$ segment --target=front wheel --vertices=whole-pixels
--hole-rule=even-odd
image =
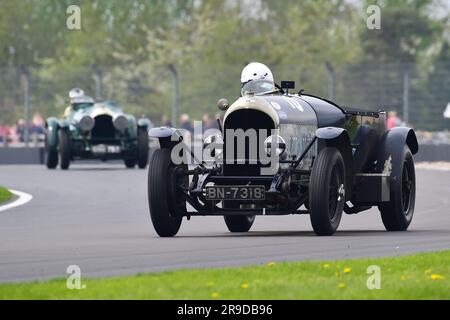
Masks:
[[[57,167],[58,163],[58,151],[57,146],[51,145],[49,142],[49,137],[47,133],[45,136],[45,162],[48,169],[54,169]]]
[[[335,233],[340,223],[345,202],[345,167],[342,155],[337,148],[325,147],[315,159],[311,174],[309,188],[309,197],[310,219],[315,233],[320,236],[328,236]]]
[[[176,166],[171,162],[171,150],[167,149],[157,149],[153,154],[149,168],[148,179],[148,200],[151,219],[156,232],[161,237],[172,237],[177,234],[181,225],[183,215],[186,213],[186,203],[183,191],[180,186],[188,184],[187,177],[182,173],[187,169],[186,165]]]
[[[138,128],[137,143],[137,163],[139,168],[141,169],[145,169],[148,163],[149,153],[149,140],[148,133],[146,129],[147,128]]]
[[[63,170],[67,170],[69,167],[71,159],[71,155],[70,140],[69,136],[66,130],[62,129],[61,128],[58,132],[58,145],[60,160],[60,168]]]
[[[255,218],[255,216],[224,216],[224,219],[226,224],[229,231],[235,233],[239,233],[248,232],[252,226],[254,222]]]
[[[399,161],[397,165],[393,163],[392,173],[390,181],[390,201],[382,204],[379,207],[383,223],[387,231],[406,231],[408,228],[412,220],[415,206],[415,195],[416,187],[414,161],[410,150],[406,145],[402,151],[401,161]]]

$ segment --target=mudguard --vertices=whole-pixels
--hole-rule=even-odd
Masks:
[[[152,138],[168,138],[172,137],[172,135],[178,131],[177,129],[168,127],[156,127],[158,128],[153,128],[149,130],[149,137]]]
[[[353,152],[353,173],[356,174],[367,172],[372,172],[377,155],[380,137],[379,133],[375,129],[370,126],[366,125],[360,125],[357,130],[354,138],[352,142]]]
[[[381,172],[386,171],[390,167],[400,167],[398,163],[402,161],[403,149],[406,144],[411,151],[412,155],[417,154],[419,148],[417,138],[415,133],[413,129],[405,127],[397,127],[391,129],[384,134],[381,140],[381,143],[378,152],[376,171]]]
[[[320,128],[316,130],[316,137],[319,139],[328,140],[332,140],[340,137],[343,134],[348,136],[349,138],[348,134],[345,129],[337,127],[323,127],[325,128]]]
[[[346,200],[351,198],[353,180],[352,159],[352,152],[351,141],[348,133],[345,129],[337,127],[324,127],[316,130],[315,134],[319,142],[319,151],[324,144],[327,147],[334,147],[338,149],[341,153],[344,160],[345,167],[346,171]]]
[[[57,119],[53,117],[51,117],[46,120],[46,125],[45,123],[46,129],[46,136],[48,148],[51,149],[56,150],[58,142],[58,130],[59,124]]]
[[[148,132],[150,138],[156,138],[159,140],[161,148],[171,148],[183,139],[182,134],[178,129],[167,127],[156,127],[158,128],[153,128],[149,130],[149,134]]]
[[[61,128],[65,128],[65,129],[69,128],[70,124],[69,121],[68,121],[65,119],[60,119],[62,120],[58,120],[58,127]]]
[[[139,118],[137,122],[137,125],[138,127],[149,128],[152,126],[151,123],[151,121],[147,118]]]
[[[127,116],[128,122],[128,132],[130,137],[136,139],[137,137],[137,126],[135,117],[131,115],[129,115]]]

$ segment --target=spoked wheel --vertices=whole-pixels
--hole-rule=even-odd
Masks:
[[[399,161],[397,165],[393,163],[392,173],[390,180],[390,201],[386,203],[381,204],[379,208],[385,228],[389,231],[403,231],[407,230],[412,220],[415,206],[415,192],[416,186],[415,175],[415,171],[413,159],[411,152],[407,146],[405,146],[402,155],[401,161]]]
[[[181,174],[187,169],[186,165],[176,166],[172,163],[170,156],[172,151],[168,149],[159,149],[154,152],[149,168],[148,181],[148,197],[151,220],[158,235],[162,237],[172,237],[176,235],[180,228],[183,216],[186,214],[186,202],[183,189],[179,187],[183,185],[187,187],[188,183],[188,176]]]
[[[341,176],[340,177],[341,172],[337,165],[335,165],[332,170],[330,185],[329,190],[329,215],[331,220],[333,220],[337,214],[338,208],[342,202],[343,198],[345,197],[345,193],[344,182]]]
[[[339,226],[345,202],[345,168],[343,159],[341,153],[335,148],[331,148],[327,147],[320,152],[314,163],[310,178],[309,195],[309,200],[310,218],[314,232],[318,235],[325,236],[334,234]]]
[[[403,213],[407,215],[409,213],[409,209],[411,205],[412,191],[412,189],[414,182],[410,176],[410,168],[408,168],[408,164],[406,160],[403,165],[402,180],[402,201]]]

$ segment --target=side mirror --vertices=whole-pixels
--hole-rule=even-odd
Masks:
[[[223,98],[224,99],[220,99],[217,103],[217,107],[222,111],[226,111],[228,108],[229,107],[229,103],[227,99]]]

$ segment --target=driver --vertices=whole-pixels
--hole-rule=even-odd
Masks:
[[[64,117],[68,117],[70,114],[74,106],[78,104],[87,103],[92,103],[94,102],[92,98],[86,95],[84,91],[83,90],[78,88],[73,88],[69,93],[69,97],[70,105],[65,109],[64,113]]]
[[[271,82],[274,83],[274,79],[273,74],[269,68],[264,64],[256,62],[252,62],[243,68],[241,75],[241,88],[242,88],[248,83],[254,80],[266,80]],[[219,123],[221,122],[218,117],[217,119]]]
[[[247,83],[253,80],[257,80],[261,79],[266,80],[273,82],[274,82],[274,78],[272,73],[270,69],[265,65],[261,63],[256,62],[252,62],[247,65],[243,70],[241,74],[241,85],[243,86]]]
[[[85,94],[83,90],[79,88],[73,88],[69,93],[69,97],[71,101],[72,104],[74,100],[81,98],[85,96]]]

